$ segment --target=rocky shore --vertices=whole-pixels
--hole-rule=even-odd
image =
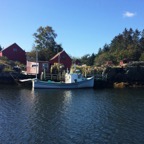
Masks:
[[[102,77],[105,82],[106,80],[106,84],[107,82],[109,87],[110,85],[115,88],[133,87],[144,87],[144,66],[139,65],[135,65],[133,66],[128,66],[124,68],[122,67],[114,67],[116,68],[107,67],[103,72]]]

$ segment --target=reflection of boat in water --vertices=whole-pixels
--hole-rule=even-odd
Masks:
[[[84,78],[81,74],[75,73],[71,73],[73,74],[66,73],[65,78],[65,82],[61,82],[47,81],[41,81],[37,79],[32,80],[32,84],[33,88],[49,89],[51,88],[54,89],[69,89],[84,88],[92,88],[94,85],[94,77],[86,78]]]

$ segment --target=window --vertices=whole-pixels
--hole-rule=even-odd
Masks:
[[[62,58],[64,61],[66,58],[66,56],[63,55]]]
[[[17,52],[17,48],[13,48],[13,51],[16,52]]]
[[[43,63],[42,65],[43,69],[48,69],[48,64],[47,63]]]

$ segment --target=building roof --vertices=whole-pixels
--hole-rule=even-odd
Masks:
[[[57,57],[64,52],[66,52],[64,50],[58,53],[53,57],[49,60],[51,60],[55,59]]]
[[[24,51],[18,44],[14,43],[9,46],[3,49],[2,51],[6,50],[6,49],[14,46],[18,47],[22,50]]]

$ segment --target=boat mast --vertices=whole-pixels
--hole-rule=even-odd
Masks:
[[[38,52],[36,47],[36,80],[37,78],[37,74],[38,62]]]

